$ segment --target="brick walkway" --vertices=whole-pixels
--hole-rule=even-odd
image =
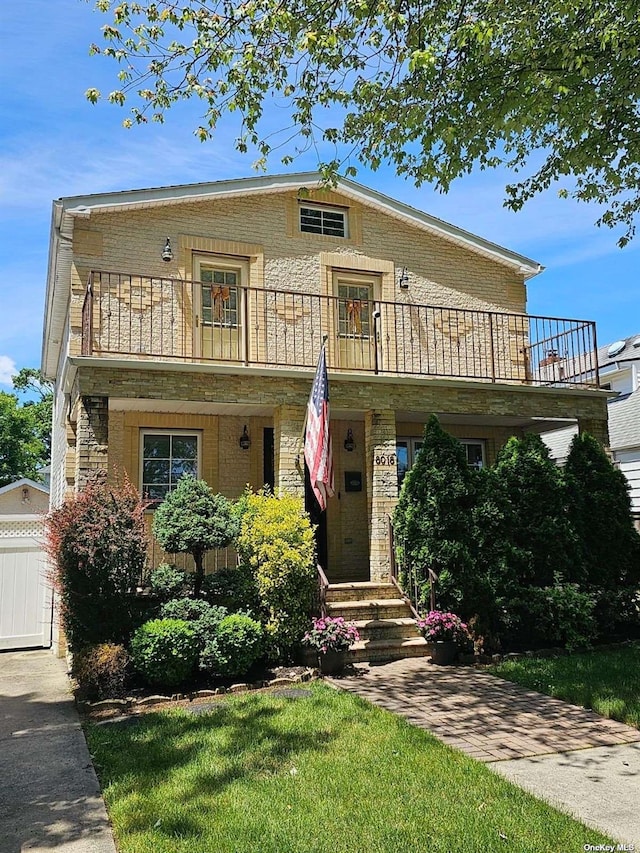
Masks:
[[[334,680],[335,685],[355,693],[378,705],[403,716],[411,723],[429,730],[444,742],[482,761],[490,762],[618,744],[640,742],[640,731],[600,716],[596,713],[526,689],[471,668],[438,667],[425,658],[413,658],[382,665],[356,664],[357,674]]]

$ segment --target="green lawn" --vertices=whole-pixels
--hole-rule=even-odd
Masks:
[[[610,839],[564,815],[502,779],[480,763],[440,743],[428,733],[349,694],[314,683],[310,697],[290,698],[258,693],[226,698],[210,713],[198,716],[179,710],[150,713],[134,723],[88,726],[87,734],[121,853],[436,853],[510,851],[517,853],[582,850],[584,844],[611,843]]]
[[[615,650],[597,650],[556,658],[527,658],[503,663],[489,669],[495,675],[535,690],[593,710],[602,715],[640,728],[640,644]]]

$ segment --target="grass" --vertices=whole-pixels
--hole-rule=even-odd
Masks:
[[[454,853],[460,851],[547,853],[551,850],[582,850],[584,844],[612,843],[602,835],[530,796],[471,758],[438,742],[432,735],[356,697],[316,683],[307,697],[293,699],[266,693],[229,697],[208,714],[194,715],[180,709],[155,712],[130,723],[88,727],[88,737],[121,853],[416,853]]]
[[[640,644],[613,650],[597,650],[556,658],[528,658],[505,662],[489,669],[493,674],[526,687],[593,710],[606,717],[640,728]]]

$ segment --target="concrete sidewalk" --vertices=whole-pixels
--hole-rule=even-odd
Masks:
[[[19,853],[23,851],[70,853],[117,853],[97,778],[94,771],[70,691],[64,661],[56,660],[48,650],[0,653],[0,853]]]
[[[404,717],[413,724],[429,730],[445,743],[489,764],[493,769],[547,801],[622,842],[634,845],[640,852],[640,731],[600,716],[593,712],[523,688],[474,669],[434,666],[427,658],[413,658],[382,665],[355,664],[355,674],[333,680],[334,684]]]

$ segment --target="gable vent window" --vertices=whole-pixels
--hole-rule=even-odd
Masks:
[[[321,207],[304,207],[300,206],[300,231],[302,232],[318,234],[337,237],[347,237],[347,216],[345,210],[336,209]]]

